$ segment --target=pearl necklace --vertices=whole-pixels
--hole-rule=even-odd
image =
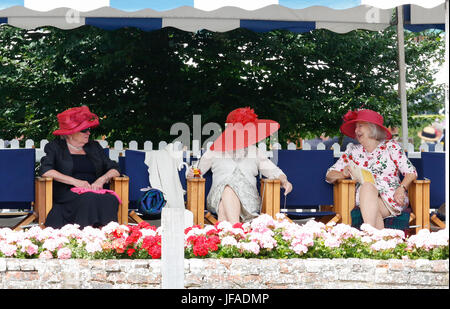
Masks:
[[[72,148],[78,151],[82,151],[83,149],[83,147],[78,147],[71,144],[67,141],[67,145]]]

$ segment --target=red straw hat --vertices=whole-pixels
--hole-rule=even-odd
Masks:
[[[227,125],[222,135],[218,137],[211,147],[210,149],[216,151],[228,151],[242,149],[254,144],[255,144],[276,132],[280,126],[278,122],[272,120],[260,119],[250,107],[245,107],[236,109],[229,113],[226,120]]]
[[[77,107],[71,108],[57,115],[59,125],[59,129],[53,132],[54,135],[69,135],[83,130],[89,128],[97,127],[99,124],[98,116],[90,111],[87,106]]]
[[[343,123],[340,128],[340,131],[344,134],[354,139],[355,139],[355,128],[357,122],[367,122],[376,124],[386,132],[386,139],[391,139],[392,135],[390,131],[383,125],[383,117],[378,113],[374,111],[367,109],[364,109],[356,111],[350,111],[345,114],[343,118]]]

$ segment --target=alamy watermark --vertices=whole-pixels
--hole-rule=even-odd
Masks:
[[[177,136],[171,143],[179,142],[183,145],[185,149],[197,154],[204,150],[208,150],[215,141],[219,141],[214,144],[215,158],[228,158],[238,151],[242,149],[246,150],[250,146],[263,142],[272,145],[278,142],[278,124],[274,123],[243,123],[225,124],[225,131],[220,124],[213,122],[209,122],[202,125],[201,115],[193,115],[192,130],[188,124],[181,122],[173,124],[170,129],[170,135]],[[257,158],[257,153],[254,151],[247,151],[245,155],[248,158]],[[272,149],[272,156],[271,160],[276,164],[277,160],[277,149]]]

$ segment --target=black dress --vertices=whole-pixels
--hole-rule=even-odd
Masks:
[[[99,227],[107,224],[112,221],[117,222],[117,215],[119,202],[115,196],[111,194],[100,194],[89,192],[81,194],[75,193],[70,190],[73,186],[54,181],[53,186],[53,206],[46,219],[45,226],[56,228],[60,228],[67,224],[78,224],[82,228],[89,226]],[[95,142],[89,142],[94,144],[87,144],[84,148],[86,155],[74,155],[69,153],[65,142],[57,141],[47,148],[48,144],[45,149],[47,155],[41,160],[41,175],[47,170],[54,169],[78,179],[87,181],[92,184],[99,177],[112,168],[119,170],[115,162],[106,157],[102,148]],[[65,168],[70,165],[70,171]]]

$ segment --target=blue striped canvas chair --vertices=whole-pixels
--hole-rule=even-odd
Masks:
[[[445,172],[446,168],[445,163],[445,152],[421,152],[422,160],[422,169],[423,177],[430,180],[429,205],[423,209],[423,222],[424,228],[430,229],[430,219],[438,228],[445,228],[445,216],[444,216],[436,211],[445,203],[445,191],[446,187]]]
[[[0,209],[9,209],[20,210],[20,212],[10,213],[2,213],[7,216],[16,215],[23,215],[26,217],[13,228],[17,230],[36,222],[43,228],[48,214],[52,208],[53,198],[53,179],[49,177],[35,177],[35,165],[35,149],[4,149],[0,151],[0,178],[2,181],[0,188]],[[111,189],[117,193],[123,202],[119,205],[118,222],[122,223],[120,214],[127,211],[128,178],[124,177],[115,177],[111,183]],[[108,154],[108,148],[104,151]]]
[[[42,203],[35,191],[35,149],[2,149],[0,152],[0,178],[2,183],[0,187],[0,209],[7,209],[14,210],[14,212],[5,212],[1,214],[4,216],[26,216],[13,228],[16,230],[28,225],[39,218]]]

